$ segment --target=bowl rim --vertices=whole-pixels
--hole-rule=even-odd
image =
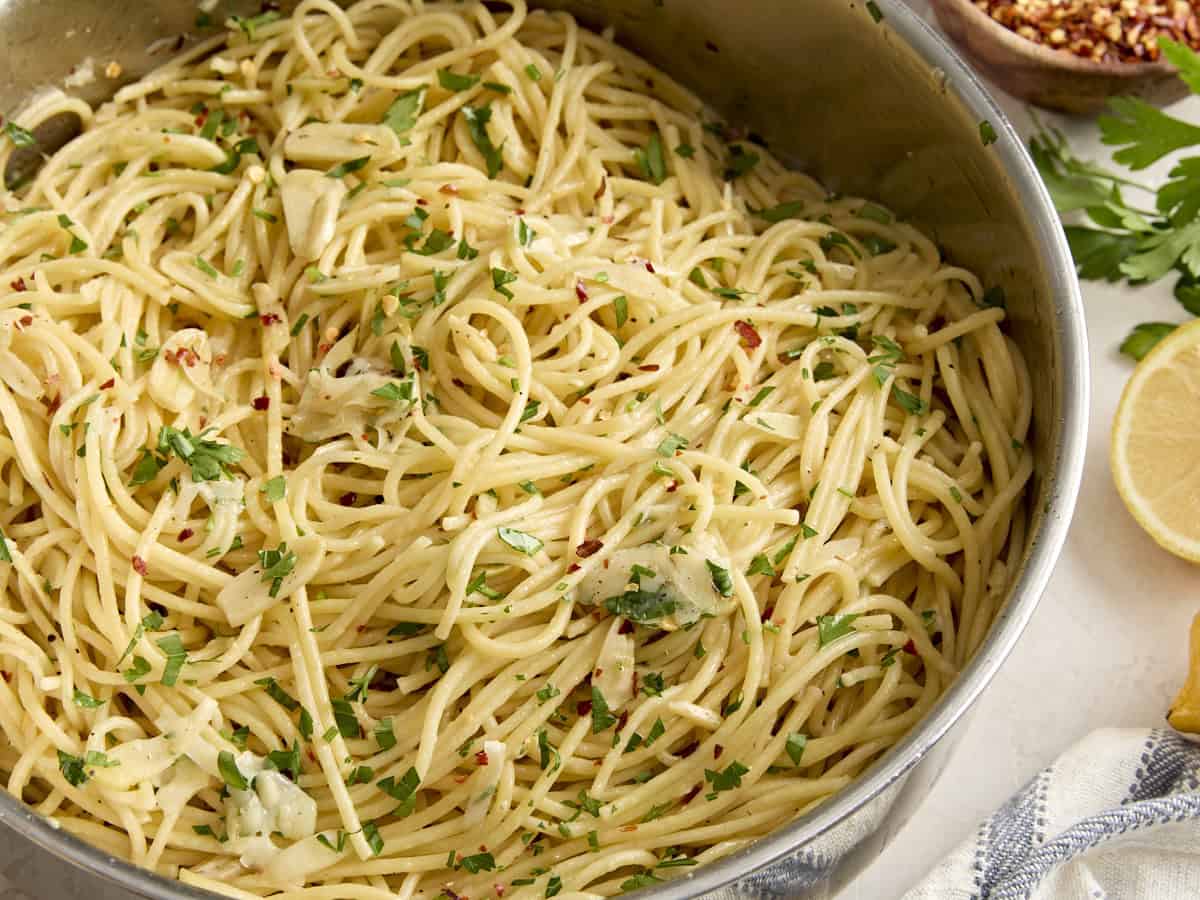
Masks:
[[[1061,387],[1060,434],[1051,462],[1046,509],[1028,551],[1024,568],[979,650],[925,717],[861,776],[812,811],[737,852],[664,884],[632,892],[629,897],[682,900],[726,887],[783,860],[835,827],[900,779],[907,775],[974,703],[1010,653],[1035,610],[1064,545],[1081,481],[1086,448],[1090,379],[1082,297],[1068,245],[1050,197],[1016,129],[976,75],[946,40],[901,0],[873,0],[883,14],[883,22],[932,68],[945,73],[950,92],[976,119],[991,121],[999,138],[990,148],[997,153],[1018,197],[1027,210],[1048,278],[1057,335]],[[151,900],[215,900],[219,895],[139,867],[69,833],[9,793],[0,791],[0,822],[58,858]],[[994,21],[997,28],[1025,41]]]
[[[988,31],[993,40],[1014,56],[1065,72],[1081,75],[1133,80],[1152,76],[1177,74],[1176,68],[1166,60],[1131,62],[1108,62],[1085,59],[1067,51],[1052,48],[1023,37],[996,20],[976,6],[973,0],[928,0],[941,21],[944,9],[957,8],[977,26]],[[970,45],[968,37],[965,42]]]

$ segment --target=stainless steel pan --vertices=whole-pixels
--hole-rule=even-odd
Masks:
[[[1037,471],[1029,547],[1019,577],[985,644],[932,712],[863,777],[808,815],[734,856],[639,896],[745,898],[826,896],[848,882],[875,857],[932,785],[951,742],[944,739],[999,669],[1032,613],[1062,546],[1079,485],[1083,462],[1088,391],[1084,322],[1074,268],[1051,202],[1011,125],[962,61],[898,0],[633,0],[550,0],[539,4],[569,10],[591,25],[614,24],[619,39],[688,85],[734,122],[744,123],[767,140],[777,153],[824,180],[831,189],[876,197],[928,231],[953,259],[1006,289],[1012,334],[1029,359],[1034,377],[1034,437]],[[161,61],[171,48],[160,40],[188,32],[196,12],[193,0],[0,0],[0,110],[13,108],[34,89],[60,81],[84,57],[121,63],[127,81]],[[0,820],[52,854],[139,895],[164,900],[211,897],[131,866],[68,836],[6,794],[0,796]],[[114,90],[116,83],[103,78],[83,91],[93,101]],[[1000,139],[986,146],[979,128],[987,120]],[[222,11],[247,11],[236,2],[222,4]],[[159,56],[146,52],[158,40]]]

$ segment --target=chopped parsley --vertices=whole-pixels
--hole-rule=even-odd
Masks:
[[[187,661],[187,653],[177,632],[159,639],[156,643],[166,657],[166,661],[161,681],[162,684],[169,687],[174,686],[183,667]]]
[[[282,474],[266,481],[259,490],[266,495],[266,500],[270,503],[275,503],[285,498],[287,486],[285,477]]]
[[[292,572],[298,559],[295,553],[288,550],[286,542],[282,542],[276,549],[265,549],[258,552],[260,563],[263,569],[262,582],[271,584],[269,595],[272,599],[277,596],[282,584],[283,578]]]
[[[393,748],[396,744],[396,740],[391,717],[383,719],[376,723],[373,733],[381,751]]]
[[[248,790],[250,786],[248,779],[242,774],[237,765],[234,755],[229,751],[220,751],[218,755],[218,769],[226,785],[237,790]]]
[[[706,560],[706,565],[709,571],[711,578],[713,587],[721,596],[726,597],[732,596],[733,592],[733,583],[729,570],[710,560]]]
[[[679,451],[686,448],[689,442],[687,438],[677,434],[671,433],[657,446],[656,450],[657,454],[665,458],[671,458]]]
[[[170,426],[163,426],[160,430],[156,449],[163,458],[168,457],[173,453],[189,465],[193,482],[218,480],[224,477],[232,477],[229,467],[239,462],[244,455],[244,451],[231,445],[205,439],[204,435],[216,429],[209,429],[194,437],[188,428],[178,430]]]
[[[480,75],[471,73],[463,74],[454,73],[448,69],[439,69],[438,74],[438,81],[441,87],[452,92],[459,92],[468,90],[478,84],[481,79]]]
[[[344,178],[347,175],[358,171],[368,164],[372,156],[365,156],[345,161],[336,165],[325,173],[327,177],[338,179]]]
[[[500,539],[511,548],[528,556],[535,556],[544,546],[542,541],[532,535],[510,528],[502,526],[497,529],[497,533]]]
[[[660,134],[656,131],[650,138],[646,147],[635,149],[634,157],[643,178],[657,185],[661,185],[667,177],[667,171]]]
[[[486,127],[491,117],[491,109],[489,104],[481,107],[463,106],[462,111],[468,125],[468,130],[473,142],[484,158],[489,178],[496,178],[503,166],[503,160],[500,150],[495,147],[489,135]]]
[[[94,698],[76,688],[73,693],[73,703],[77,706],[88,709],[93,709],[103,705],[105,701]]]
[[[789,733],[786,740],[785,749],[789,757],[795,766],[799,766],[807,743],[807,736],[800,733]]]
[[[675,612],[677,603],[667,592],[664,586],[655,591],[648,591],[639,587],[616,596],[609,597],[603,601],[603,605],[614,615],[621,616],[640,624],[656,623]]]
[[[818,616],[818,628],[819,646],[824,646],[848,634],[854,630],[852,624],[859,616],[859,614],[832,614]]]
[[[381,123],[387,126],[398,136],[402,136],[414,127],[422,108],[426,88],[423,86],[416,89],[400,95],[391,103],[384,115]]]
[[[493,287],[496,291],[511,301],[514,297],[511,290],[505,286],[516,281],[518,276],[514,273],[503,269],[493,267],[491,271]]]
[[[591,693],[592,699],[591,715],[592,721],[592,733],[596,734],[602,732],[617,722],[617,717],[611,713],[607,702],[599,688],[593,685]]]
[[[712,785],[712,791],[705,797],[710,800],[715,799],[719,793],[740,787],[742,783],[741,778],[751,770],[736,760],[728,765],[724,770],[718,771],[705,769],[705,780]]]

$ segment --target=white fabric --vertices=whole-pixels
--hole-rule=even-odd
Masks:
[[[1070,749],[986,820],[903,900],[1141,900],[1180,900],[1200,897],[1200,747],[1169,730],[1104,729],[1093,733]]]

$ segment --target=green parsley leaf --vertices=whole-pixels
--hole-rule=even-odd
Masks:
[[[131,487],[149,483],[155,480],[165,463],[161,458],[157,457],[149,450],[144,450],[134,469],[129,483]]]
[[[735,144],[730,147],[730,157],[729,164],[724,173],[725,180],[731,181],[748,173],[753,170],[760,160],[760,155],[741,144]]]
[[[350,702],[343,698],[335,698],[331,702],[336,727],[339,733],[346,738],[358,738],[360,734],[360,728],[357,717]]]
[[[383,719],[376,723],[373,733],[381,751],[385,751],[393,748],[396,744],[396,739],[393,727],[392,719],[389,717]]]
[[[705,780],[712,785],[712,793],[708,795],[711,800],[718,793],[734,789],[740,787],[742,783],[742,776],[748,774],[750,770],[738,761],[733,761],[721,772],[705,769]]]
[[[628,302],[625,295],[620,295],[612,300],[616,322],[616,326],[619,330],[624,325],[628,319]]]
[[[657,131],[651,135],[646,148],[635,149],[634,153],[635,161],[644,179],[660,186],[666,179],[667,173],[661,138]]]
[[[37,146],[38,142],[36,138],[32,132],[22,127],[15,122],[11,120],[5,123],[4,132],[14,146],[20,148]]]
[[[379,832],[377,824],[373,821],[364,823],[362,827],[363,835],[372,851],[373,855],[377,856],[381,854],[384,848],[384,840]]]
[[[729,570],[710,560],[706,560],[706,566],[709,570],[712,582],[714,588],[721,596],[726,597],[732,596],[733,592],[733,582]]]
[[[512,291],[505,286],[517,281],[517,274],[506,270],[493,267],[491,271],[493,287],[496,291],[511,301],[514,297]]]
[[[671,433],[660,443],[656,449],[657,454],[665,458],[671,458],[679,451],[688,447],[688,439],[678,434]]]
[[[103,705],[105,701],[96,699],[76,688],[73,693],[73,702],[78,706],[82,708],[91,709],[97,708]]]
[[[746,572],[747,576],[758,575],[766,575],[772,577],[776,576],[776,571],[772,566],[768,558],[765,554],[758,554],[753,559],[749,567]]]
[[[892,392],[893,396],[903,409],[914,415],[922,415],[928,411],[925,402],[917,396],[900,389],[894,382]]]
[[[1119,351],[1137,361],[1143,358],[1163,339],[1178,327],[1172,323],[1153,322],[1138,324],[1124,340],[1120,346]]]
[[[368,164],[372,156],[368,155],[339,163],[325,173],[327,177],[338,179],[344,178],[347,175],[358,171]]]
[[[424,86],[400,95],[390,104],[382,119],[381,123],[389,127],[397,136],[402,136],[413,128],[422,109],[426,88]]]
[[[606,730],[617,722],[617,717],[611,714],[607,702],[599,688],[593,685],[591,691],[592,705],[591,709],[592,727],[592,733],[597,734]]]
[[[223,477],[232,477],[229,467],[240,461],[244,454],[242,449],[203,438],[207,431],[193,437],[189,429],[178,430],[170,426],[163,426],[160,430],[157,445],[157,452],[165,458],[173,453],[189,465],[193,481],[198,482],[218,480]]]
[[[818,617],[818,628],[819,646],[824,646],[848,634],[853,630],[852,623],[858,618],[860,614],[833,614],[831,615],[823,615]]]
[[[993,144],[998,140],[998,135],[994,127],[990,121],[985,119],[979,122],[979,132],[982,143],[986,146]]]
[[[481,79],[480,75],[471,73],[463,74],[454,73],[448,69],[438,69],[438,81],[441,87],[452,92],[459,92],[467,90],[475,86]]]
[[[226,785],[237,790],[248,790],[250,786],[249,782],[239,769],[234,756],[230,751],[220,751],[218,755],[218,769]]]
[[[640,624],[656,624],[676,611],[676,600],[668,594],[664,586],[654,591],[648,591],[640,588],[607,598],[602,602],[606,609],[615,615],[624,617]]]
[[[544,543],[537,538],[524,532],[502,526],[497,529],[497,533],[500,539],[511,548],[528,556],[533,556],[542,550]]]
[[[283,499],[286,495],[287,486],[285,476],[279,475],[270,479],[261,486],[260,491],[265,494],[267,502],[274,503]]]
[[[774,223],[799,216],[803,209],[805,204],[800,201],[794,201],[779,204],[775,206],[758,211],[758,216],[768,222]]]
[[[294,711],[300,707],[300,703],[283,689],[273,677],[268,677],[256,680],[254,683],[263,687],[268,695],[283,707],[290,712]]]
[[[1136,170],[1145,168],[1168,154],[1200,143],[1200,127],[1173,117],[1142,100],[1130,97],[1112,97],[1109,104],[1112,114],[1101,116],[1098,121],[1102,140],[1105,144],[1123,147],[1112,155],[1115,161]]]
[[[789,757],[795,766],[799,766],[801,762],[807,741],[807,736],[800,733],[789,733],[786,740],[785,749]]]
[[[491,109],[489,104],[481,107],[463,106],[462,111],[468,125],[468,130],[473,142],[484,158],[489,178],[496,178],[503,166],[503,161],[500,149],[495,147],[489,135],[486,127],[491,117]]]
[[[178,634],[174,633],[156,641],[157,645],[166,656],[166,662],[163,673],[161,683],[166,686],[174,686],[183,667],[187,661],[187,653]]]

